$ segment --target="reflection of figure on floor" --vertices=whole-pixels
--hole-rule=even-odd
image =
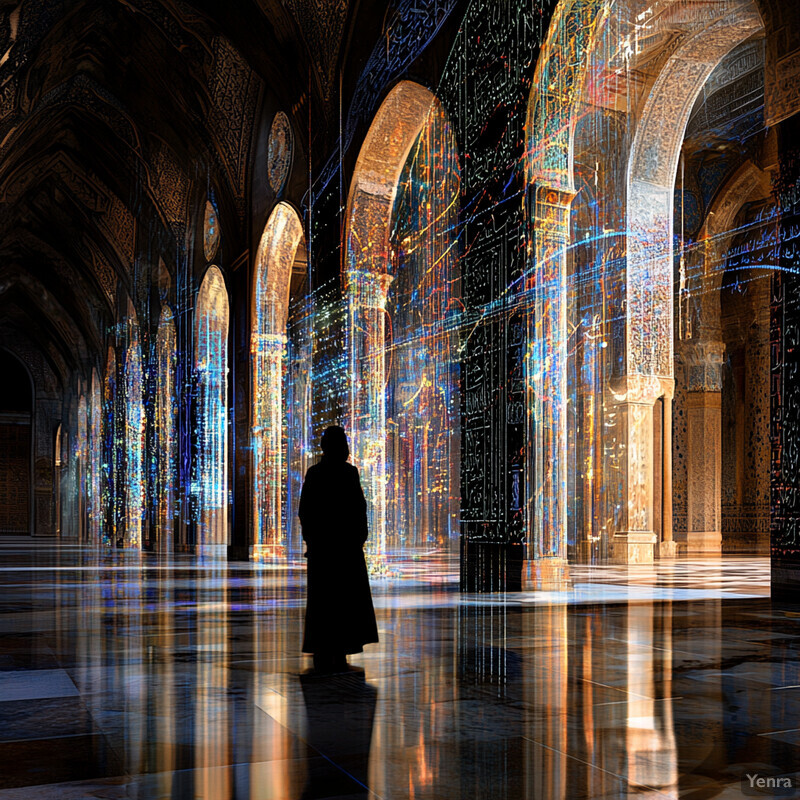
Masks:
[[[349,451],[346,434],[341,427],[333,426],[326,429],[322,437],[323,458],[308,470],[302,489],[298,513],[302,524],[302,534],[307,546],[307,602],[302,652],[314,654],[314,667],[321,671],[337,671],[347,669],[346,654],[361,652],[364,644],[378,642],[378,636],[363,548],[368,535],[366,505],[357,468],[347,462]]]
[[[365,797],[369,794],[368,783],[370,749],[377,695],[376,688],[365,682],[363,673],[321,677],[307,674],[300,677],[306,711],[307,729],[305,741],[324,758],[314,758],[308,765],[306,782],[301,798],[311,800],[322,797]]]

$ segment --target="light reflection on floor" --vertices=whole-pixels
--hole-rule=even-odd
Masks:
[[[457,590],[458,562],[443,556],[393,562],[397,578],[373,583],[382,643],[351,659],[365,672],[323,681],[303,675],[310,665],[299,651],[304,595],[302,566],[274,569],[246,564],[198,564],[188,555],[168,561],[132,553],[105,555],[86,548],[0,541],[0,798],[215,798],[526,798],[741,797],[744,771],[791,773],[800,768],[799,610],[770,604],[767,560],[738,558],[664,561],[654,568],[572,567],[572,588],[553,594],[461,595]]]

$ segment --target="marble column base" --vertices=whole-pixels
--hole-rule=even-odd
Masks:
[[[616,532],[613,541],[613,563],[620,564],[653,564],[655,559],[655,549],[657,540],[656,533],[645,531]]]
[[[249,551],[249,560],[262,563],[283,562],[287,559],[286,546],[281,544],[255,544],[250,546]]]
[[[592,542],[582,541],[576,544],[574,554],[573,563],[584,564],[592,564]]]
[[[658,544],[658,558],[674,558],[678,556],[677,547],[677,543],[673,540],[668,541],[663,541]]]
[[[720,555],[722,551],[722,538],[721,531],[687,531],[687,555]]]
[[[565,559],[550,558],[546,559],[532,559],[523,561],[522,578],[522,589],[530,591],[564,591],[570,587],[569,567]]]
[[[505,592],[520,591],[522,587],[522,568],[524,549],[523,543],[489,542],[474,541],[462,536],[461,543],[460,590],[464,592]]]
[[[195,549],[195,555],[201,559],[211,561],[225,561],[228,557],[228,545],[197,545]]]

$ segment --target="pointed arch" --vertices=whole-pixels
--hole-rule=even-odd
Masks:
[[[198,555],[225,557],[228,540],[228,360],[229,303],[225,281],[220,268],[212,264],[205,273],[196,299],[194,326],[195,357],[196,451],[194,468],[197,503],[198,525],[196,546]]]
[[[103,385],[103,420],[102,424],[103,442],[103,512],[101,522],[101,538],[104,545],[111,546],[116,544],[121,515],[119,492],[117,490],[121,469],[122,448],[117,446],[117,435],[120,429],[118,412],[117,373],[117,358],[114,346],[110,344],[107,351]]]
[[[89,407],[89,446],[90,460],[89,493],[89,539],[94,545],[101,541],[102,518],[103,514],[102,485],[103,441],[102,424],[103,414],[102,389],[99,375],[95,366],[92,371]]]
[[[348,197],[346,220],[343,274],[348,306],[347,335],[349,390],[348,411],[353,460],[360,469],[369,507],[372,556],[374,561],[383,560],[387,547],[387,483],[389,479],[387,444],[387,303],[394,276],[392,272],[392,223],[402,174],[424,128],[447,118],[435,94],[418,84],[404,79],[392,89],[379,108],[359,153]],[[437,144],[441,147],[454,146],[451,134]]]
[[[175,510],[175,487],[177,464],[177,411],[176,407],[177,387],[177,336],[172,307],[165,303],[161,311],[156,339],[156,396],[154,440],[156,452],[156,521],[155,540],[157,552],[170,553],[173,549],[173,533]]]
[[[556,8],[537,64],[529,100],[526,126],[527,174],[526,210],[532,243],[525,287],[527,294],[525,376],[527,404],[526,482],[525,501],[528,536],[528,558],[548,567],[530,573],[528,577],[542,576],[542,587],[552,579],[557,585],[567,560],[567,253],[570,225],[570,206],[575,193],[574,168],[574,139],[590,63],[611,5],[603,0],[561,0]]]
[[[619,343],[619,369],[605,395],[614,406],[605,425],[620,455],[615,468],[623,486],[613,519],[614,557],[622,561],[652,560],[655,545],[653,479],[653,407],[659,396],[672,403],[672,198],[677,160],[690,110],[704,82],[727,52],[758,30],[761,24],[753,0],[724,0],[702,15],[689,0],[674,0],[659,7],[642,0],[631,5],[624,16],[608,14],[610,3],[560,0],[534,78],[528,113],[527,211],[531,226],[526,382],[529,407],[527,499],[531,559],[565,563],[567,526],[567,251],[570,245],[570,209],[574,192],[574,134],[577,121],[588,107],[626,111],[635,135],[622,163],[628,167],[613,189],[626,202],[626,217],[621,235],[622,262],[620,330],[608,336],[615,349]],[[662,33],[660,50],[639,44],[640,22],[645,21],[651,42]],[[632,60],[640,56],[649,66],[642,85],[635,84]],[[603,141],[595,142],[597,169],[603,169]]]
[[[143,358],[138,318],[133,303],[129,298],[124,325],[126,344],[124,359],[124,408],[125,430],[125,525],[124,542],[127,547],[140,548],[142,544],[143,525],[146,507],[145,496],[146,486],[144,461],[146,425],[144,403],[144,379]]]
[[[252,364],[252,450],[254,483],[253,496],[254,543],[253,557],[260,560],[286,557],[286,542],[282,514],[284,488],[284,413],[283,378],[286,355],[288,310],[293,266],[301,248],[305,251],[302,221],[294,208],[287,203],[280,201],[273,210],[262,233],[256,261],[252,308],[251,354]]]

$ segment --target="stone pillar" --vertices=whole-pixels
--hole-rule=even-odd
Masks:
[[[687,367],[688,386],[687,407],[687,553],[701,555],[721,554],[722,540],[721,517],[721,469],[722,461],[721,382],[720,367],[725,346],[720,342],[701,340],[689,340],[682,343],[682,355]]]
[[[653,414],[656,400],[663,395],[671,394],[673,381],[652,376],[630,375],[617,382],[611,391],[615,404],[620,446],[619,456],[622,472],[624,500],[618,529],[613,538],[613,562],[621,564],[653,564],[657,537],[653,528],[654,510],[653,471]]]
[[[534,299],[532,312],[527,317],[528,348],[525,365],[528,418],[527,494],[526,499],[529,545],[523,580],[532,588],[560,589],[567,579],[566,557],[567,517],[567,392],[566,257],[569,234],[569,207],[574,194],[537,185],[534,196],[533,227],[534,249],[532,271]]]
[[[368,559],[373,570],[380,568],[385,556],[386,526],[386,395],[385,320],[388,291],[393,279],[391,275],[364,270],[348,270],[347,275],[347,294],[349,298],[349,329],[350,413],[350,431],[352,457],[361,474],[361,481],[367,501],[370,536],[368,540]]]
[[[286,544],[283,535],[282,517],[283,461],[283,416],[284,406],[282,392],[283,367],[287,338],[284,334],[260,334],[252,338],[253,355],[258,362],[258,374],[260,385],[254,386],[252,395],[255,414],[253,425],[253,455],[255,483],[253,494],[254,543],[250,555],[253,560],[283,560],[286,555]]]
[[[662,447],[662,494],[661,517],[661,539],[658,553],[660,558],[671,558],[676,556],[676,544],[673,537],[673,530],[672,515],[673,511],[672,472],[672,419],[673,395],[670,393],[663,396]]]

